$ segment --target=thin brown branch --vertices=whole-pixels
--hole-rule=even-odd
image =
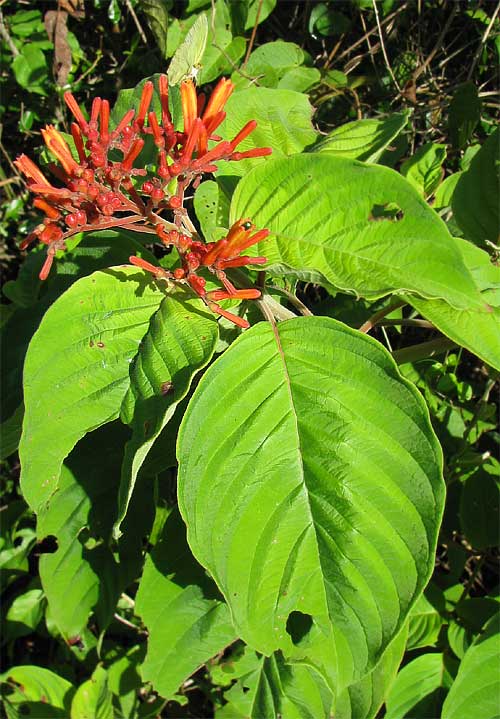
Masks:
[[[245,68],[249,58],[252,51],[255,40],[257,30],[261,11],[263,3],[263,0],[259,0],[259,4],[257,9],[254,27],[253,26],[252,32],[249,43],[244,60],[242,64],[242,68]]]
[[[14,43],[9,33],[5,24],[3,14],[0,8],[0,34],[7,44],[12,53],[13,57],[17,57],[20,53],[18,49]]]
[[[401,88],[394,74],[391,66],[389,60],[386,50],[384,40],[382,28],[380,21],[376,0],[372,0],[379,36],[381,44],[382,53],[384,58],[385,65],[394,84],[400,94],[401,94]]]
[[[470,80],[474,71],[482,51],[482,49],[490,33],[498,14],[500,11],[500,0],[499,1],[489,23],[484,33],[478,46],[472,62],[467,75],[467,80]]]
[[[389,314],[403,306],[408,303],[402,300],[398,300],[391,305],[389,305],[374,314],[365,322],[360,326],[359,331],[365,333],[367,333],[385,317]]]

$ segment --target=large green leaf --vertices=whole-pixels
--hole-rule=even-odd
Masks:
[[[69,708],[73,686],[65,679],[51,671],[42,667],[26,665],[13,667],[0,676],[3,705],[8,719],[19,719],[24,716],[28,716],[34,719],[67,719],[69,715]],[[10,691],[6,691],[6,684]]]
[[[310,656],[320,645],[327,656],[318,656],[317,665],[333,661],[332,651],[338,651],[337,681],[343,687],[369,672],[400,628],[432,572],[437,532],[442,512],[444,492],[441,476],[441,454],[420,395],[400,376],[392,359],[377,342],[331,319],[307,317],[285,321],[275,329],[262,322],[246,332],[206,371],[189,404],[178,438],[179,479],[179,506],[188,528],[188,540],[197,559],[208,569],[227,599],[239,635],[255,649],[267,655],[279,649],[296,660]]]
[[[467,171],[462,174],[458,182],[452,198],[452,207],[455,219],[466,238],[482,246],[487,241],[497,244],[499,240],[500,228],[500,212],[498,198],[500,191],[500,164],[498,160],[498,148],[500,140],[500,131],[496,129],[473,158]]]
[[[460,309],[456,309],[442,300],[427,300],[413,296],[406,298],[423,316],[434,324],[442,332],[459,344],[465,347],[492,366],[500,370],[500,267],[492,263],[488,254],[468,241],[456,239],[455,243],[475,282],[477,289],[484,301],[482,306]]]
[[[270,160],[254,170],[240,181],[233,197],[231,212],[232,220],[248,216],[260,227],[270,228],[272,235],[258,246],[258,254],[268,257],[270,271],[323,282],[374,300],[402,288],[418,295],[442,298],[456,307],[484,306],[455,243],[441,220],[401,175],[388,168],[362,164],[356,161],[325,154],[311,153],[286,159]]]
[[[251,120],[257,119],[257,128],[237,147],[238,151],[243,151],[258,147],[272,147],[274,157],[284,157],[301,151],[318,137],[311,124],[312,110],[307,95],[290,90],[254,87],[236,92],[229,98],[225,108],[227,115],[218,132],[224,139],[230,140]],[[219,161],[220,174],[244,176],[254,166],[267,167],[268,158],[255,158],[227,163]]]
[[[279,652],[267,658],[247,651],[244,658],[247,671],[241,675],[238,682],[225,693],[224,697],[228,703],[220,710],[216,712],[219,719],[273,719],[329,719],[331,715],[332,694],[322,678],[312,667],[286,663]]]
[[[500,680],[499,666],[500,662],[500,636],[499,632],[500,616],[498,614],[489,621],[484,630],[474,641],[465,654],[457,675],[443,706],[442,719],[496,719],[499,714]]]
[[[35,511],[45,503],[57,488],[62,462],[79,439],[87,432],[117,417],[123,397],[129,384],[129,366],[147,329],[150,316],[158,307],[164,295],[160,288],[135,268],[125,266],[95,273],[76,282],[49,308],[31,342],[27,353],[24,371],[25,413],[22,436],[19,449],[22,469],[21,486],[26,500]]]
[[[406,111],[402,113],[396,113],[383,119],[367,119],[357,120],[340,126],[324,137],[313,147],[314,152],[334,154],[347,158],[356,159],[372,163],[377,162],[383,152],[406,126],[410,113]]]
[[[227,605],[221,600],[216,588],[201,567],[194,560],[185,539],[185,528],[177,512],[173,511],[166,521],[162,537],[147,560],[136,598],[136,611],[142,618],[148,629],[149,634],[147,655],[141,669],[143,681],[151,681],[156,691],[166,698],[172,697],[178,689],[181,683],[209,659],[236,639],[237,635],[232,623]]]
[[[151,320],[149,328],[141,343],[139,351],[130,370],[130,387],[124,399],[122,409],[122,419],[132,427],[132,437],[126,446],[123,460],[119,499],[118,515],[114,535],[119,534],[119,527],[125,516],[140,468],[158,436],[172,417],[179,402],[187,393],[195,373],[209,362],[213,354],[218,337],[218,325],[213,314],[208,311],[200,299],[178,287],[170,291]]]
[[[405,645],[407,637],[407,630],[406,625],[397,637],[389,646],[374,670],[357,682],[351,685],[341,693],[337,700],[335,708],[335,719],[373,719],[377,714],[394,680],[405,650]]]

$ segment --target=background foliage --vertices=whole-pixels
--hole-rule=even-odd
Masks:
[[[437,456],[428,425],[420,420],[424,399],[443,452],[447,498],[435,556],[417,554],[436,539],[408,528],[420,587],[433,574],[404,627],[371,672],[349,677],[334,703],[336,719],[495,716],[498,712],[498,588],[499,436],[495,404],[500,356],[498,321],[498,77],[500,19],[495,2],[405,2],[358,0],[330,2],[114,0],[7,2],[0,5],[0,164],[3,291],[1,310],[3,362],[0,567],[2,582],[3,715],[50,717],[318,717],[330,714],[332,694],[322,679],[324,636],[335,630],[356,657],[376,655],[375,620],[396,626],[399,614],[389,606],[374,608],[377,587],[391,585],[388,576],[369,576],[374,562],[366,546],[358,545],[359,571],[341,591],[357,590],[350,602],[362,618],[355,634],[352,619],[331,629],[331,608],[320,607],[323,622],[312,635],[315,663],[300,663],[306,605],[276,641],[265,624],[265,603],[274,589],[273,578],[254,574],[254,583],[229,608],[222,596],[245,584],[231,553],[217,554],[206,541],[211,521],[221,521],[235,557],[251,550],[231,520],[231,496],[224,489],[247,481],[231,463],[236,441],[224,442],[227,427],[243,428],[237,398],[247,391],[257,404],[268,370],[277,386],[271,416],[286,421],[291,406],[302,419],[295,441],[321,428],[321,413],[306,405],[298,382],[291,398],[280,394],[280,362],[269,326],[258,324],[231,346],[237,331],[222,320],[217,328],[183,292],[167,300],[144,278],[118,285],[108,267],[125,262],[131,253],[153,260],[153,248],[122,232],[119,246],[113,230],[90,235],[67,253],[43,287],[37,278],[44,252],[20,253],[18,243],[39,221],[12,162],[19,150],[37,155],[43,123],[68,128],[62,93],[69,88],[83,102],[98,94],[129,108],[138,82],[163,70],[199,14],[206,13],[210,30],[197,83],[210,85],[224,73],[238,86],[228,104],[223,136],[231,136],[255,116],[260,124],[247,146],[273,146],[272,160],[221,164],[217,177],[200,185],[192,203],[204,237],[215,240],[230,222],[245,215],[276,232],[265,248],[276,299],[297,295],[300,306],[320,316],[310,323],[301,317],[282,327],[283,352],[308,387],[324,386],[326,395],[342,396],[342,381],[324,370],[321,339],[330,332],[344,349],[342,372],[351,374],[353,330],[370,323],[371,335],[394,354],[405,380],[398,387]],[[357,373],[359,417],[348,440],[370,442],[364,428],[372,412],[374,433],[393,430],[373,396],[392,397],[395,371],[378,345],[368,338],[357,346],[371,369]],[[393,525],[382,543],[374,521],[383,499],[372,493],[367,507],[356,507],[374,547],[389,554],[401,531],[396,517],[407,517],[390,471],[377,477],[393,503]],[[99,332],[115,335],[115,308],[135,310],[103,368],[97,343],[80,351],[90,312],[103,314]],[[264,510],[276,497],[251,495],[244,520],[262,529],[258,546],[279,558]],[[282,521],[293,539],[302,533],[303,490],[284,487]],[[221,473],[219,503],[198,513],[192,498],[207,492],[207,466],[223,457],[226,474]],[[290,604],[319,561],[305,544],[288,587]],[[193,329],[153,362],[150,348],[160,344],[166,325],[180,327],[187,312]],[[316,249],[314,243],[347,233],[345,206],[353,223],[372,215],[356,240]],[[27,346],[44,318],[28,354],[24,398],[30,407],[19,451],[25,457],[21,492],[18,449],[23,417],[22,372]],[[416,430],[407,417],[391,440],[394,462]],[[438,482],[422,464],[414,478],[423,496],[439,495]],[[176,385],[175,397],[151,398],[148,380],[159,377]],[[118,543],[114,512],[119,490],[123,509],[136,482]],[[59,490],[51,502],[36,477],[59,474]],[[390,202],[365,205],[373,181],[386,187]],[[178,453],[183,468],[177,479],[175,439],[190,396],[189,421],[180,433]],[[237,374],[252,357],[252,381],[240,388]],[[284,235],[279,211],[302,217]],[[57,413],[69,412],[71,432],[58,433]],[[130,375],[128,362],[145,336],[140,362]],[[293,354],[297,344],[308,349],[307,368]],[[404,257],[391,249],[396,235],[407,244]],[[315,523],[322,524],[320,500],[309,507]],[[144,421],[154,403],[155,426],[144,433]],[[273,446],[255,460],[272,467]],[[317,446],[327,456],[329,443],[318,431]],[[392,272],[380,271],[381,247]],[[208,415],[216,432],[199,430]],[[282,208],[279,188],[294,200]],[[312,471],[320,499],[322,473]],[[182,517],[189,519],[191,554]],[[352,158],[368,163],[354,173]],[[210,364],[201,382],[194,374]],[[385,296],[400,289],[396,304]],[[238,441],[253,441],[242,429]],[[117,403],[126,392],[120,418]],[[353,422],[340,414],[339,426]],[[214,410],[225,396],[224,412]],[[156,258],[168,267],[169,255]]]

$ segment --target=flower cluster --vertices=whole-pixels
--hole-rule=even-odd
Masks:
[[[137,113],[132,109],[128,110],[115,127],[111,129],[109,102],[98,97],[94,99],[88,121],[71,93],[65,93],[65,101],[74,118],[71,124],[71,133],[77,156],[73,156],[71,149],[61,133],[51,124],[41,132],[49,153],[59,162],[48,165],[56,180],[55,184],[23,153],[14,162],[25,177],[29,188],[36,196],[33,204],[45,214],[44,219],[21,244],[22,250],[37,239],[47,246],[47,257],[39,276],[42,280],[48,276],[56,250],[66,249],[65,240],[79,232],[120,227],[155,234],[164,244],[175,245],[183,265],[172,274],[173,279],[186,281],[214,310],[226,316],[235,317],[220,308],[216,301],[231,297],[247,298],[258,296],[258,290],[236,290],[226,277],[224,268],[263,263],[265,258],[241,257],[240,253],[267,235],[266,229],[252,235],[254,227],[248,219],[235,224],[227,236],[217,243],[205,244],[193,239],[194,231],[184,207],[185,190],[191,185],[196,187],[204,173],[215,172],[219,160],[231,161],[271,154],[271,148],[256,148],[246,151],[237,151],[238,146],[258,125],[253,119],[230,141],[224,141],[215,132],[226,116],[224,107],[235,86],[228,79],[221,79],[207,101],[203,94],[198,94],[192,80],[184,81],[180,87],[183,125],[182,131],[174,127],[169,107],[169,92],[167,75],[159,77],[160,114],[150,110],[154,92],[153,82],[148,81],[144,84]],[[196,269],[206,267],[224,284],[224,290],[205,293],[205,281],[196,274]],[[157,163],[152,163],[149,146],[147,160],[141,158],[146,143],[154,148]],[[154,268],[156,276],[166,276],[161,268]],[[161,214],[170,211],[172,223]],[[136,265],[140,258],[131,258]]]

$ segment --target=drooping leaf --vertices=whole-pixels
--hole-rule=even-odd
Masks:
[[[28,665],[12,667],[0,676],[0,686],[2,694],[3,703],[8,719],[18,719],[22,716],[28,716],[34,719],[60,719],[68,719],[73,686],[65,679],[51,671],[42,667]]]
[[[457,309],[443,300],[428,300],[415,296],[407,297],[408,302],[441,331],[454,341],[468,349],[493,367],[500,369],[500,268],[492,263],[488,254],[468,241],[455,239],[456,246],[476,285],[477,289],[484,301],[482,306]]]
[[[366,119],[350,122],[340,126],[324,137],[313,147],[314,152],[327,153],[338,155],[342,157],[356,159],[372,163],[377,162],[383,152],[405,127],[409,117],[409,111],[396,113],[383,119]]]
[[[320,153],[310,153],[285,159],[271,160],[256,168],[239,182],[232,200],[231,221],[248,216],[260,227],[268,227],[272,234],[253,251],[268,258],[269,271],[334,286],[373,300],[403,288],[421,296],[440,297],[456,307],[485,307],[453,239],[443,223],[402,176],[388,168],[362,164],[356,161]]]
[[[478,152],[474,156],[468,169],[463,173],[458,182],[452,198],[452,206],[454,218],[467,239],[483,247],[486,241],[497,244],[500,231],[500,210],[498,200],[500,192],[500,164],[498,160],[498,148],[500,140],[500,131],[498,127],[489,137]]]
[[[394,680],[405,650],[405,646],[407,635],[407,627],[405,626],[397,637],[388,647],[374,670],[357,682],[351,685],[340,694],[335,705],[335,719],[374,719],[383,703]]]
[[[471,137],[481,117],[481,101],[478,96],[478,92],[473,82],[467,82],[458,86],[454,91],[449,110],[448,125],[450,138],[454,146],[459,149],[463,149],[466,145]]]
[[[239,678],[238,682],[225,693],[226,704],[216,714],[221,719],[277,719],[281,717],[289,719],[329,719],[331,715],[332,694],[322,678],[312,667],[286,663],[280,652],[268,657],[260,656],[247,650],[245,654],[247,671]]]
[[[179,288],[169,292],[154,315],[130,370],[130,387],[124,398],[122,409],[122,419],[132,427],[132,436],[125,449],[118,502],[118,514],[114,534],[119,537],[119,527],[125,516],[140,468],[156,439],[172,417],[179,402],[188,392],[194,374],[209,362],[213,354],[218,336],[218,325],[213,314],[207,310],[202,301]]]
[[[318,137],[311,124],[312,108],[306,95],[288,90],[280,90],[261,87],[254,87],[234,92],[225,106],[227,117],[218,130],[223,139],[232,140],[245,124],[258,117],[258,127],[237,147],[238,151],[243,151],[258,147],[272,147],[274,157],[284,157],[301,151]],[[218,162],[219,174],[245,176],[251,168],[257,165],[267,168],[269,158],[257,158],[231,162]]]
[[[71,707],[71,719],[114,719],[115,716],[112,703],[112,695],[108,687],[108,679],[106,670],[102,666],[98,666],[93,673],[90,679],[79,686],[72,700]]]
[[[462,173],[458,172],[447,177],[438,187],[435,193],[433,207],[438,209],[451,206],[452,198],[454,191]]]
[[[251,647],[266,654],[281,649],[286,656],[309,657],[319,647],[339,666],[330,668],[341,688],[369,672],[402,625],[430,575],[443,500],[439,449],[420,395],[401,378],[392,360],[377,342],[329,318],[299,318],[281,323],[274,333],[270,325],[258,324],[245,333],[206,371],[189,404],[178,438],[179,475],[178,480],[179,506],[188,528],[188,540],[195,556],[213,576],[231,608],[237,632]],[[320,667],[324,656],[313,658]]]
[[[417,719],[425,719],[429,717],[440,716],[440,708],[445,694],[444,687],[451,685],[451,678],[446,674],[442,653],[430,653],[422,655],[405,665],[398,674],[393,684],[386,702],[386,710],[385,719],[403,719],[410,717]]]
[[[21,481],[24,498],[36,511],[50,498],[57,486],[62,463],[75,444],[87,432],[118,417],[122,399],[129,385],[129,366],[147,329],[150,316],[159,305],[164,293],[142,273],[133,268],[125,266],[95,273],[76,282],[49,308],[29,345],[24,371],[25,415],[19,450],[22,468]]]
[[[500,658],[499,614],[490,620],[483,631],[474,641],[465,654],[455,679],[443,706],[442,719],[475,719],[479,716],[483,719],[496,719],[498,715],[498,699],[500,695],[500,675],[498,669]]]
[[[31,588],[25,592],[16,596],[10,605],[6,612],[2,630],[2,643],[33,633],[43,617],[45,606],[43,591],[39,588]]]
[[[169,18],[169,11],[171,3],[166,0],[140,0],[140,8],[146,17],[149,25],[158,45],[160,52],[163,57],[167,57],[167,42]]]
[[[427,143],[416,151],[414,155],[403,163],[401,168],[401,172],[407,179],[424,197],[428,197],[436,190],[444,175],[444,171],[442,166],[446,158],[446,147],[444,144],[432,143]]]
[[[181,683],[203,664],[237,638],[227,606],[221,599],[214,584],[193,558],[185,539],[185,528],[177,511],[173,510],[165,523],[162,537],[147,560],[136,598],[136,611],[146,625],[149,633],[147,654],[141,669],[143,681],[151,681],[156,691],[166,698],[172,697],[178,689]]]

